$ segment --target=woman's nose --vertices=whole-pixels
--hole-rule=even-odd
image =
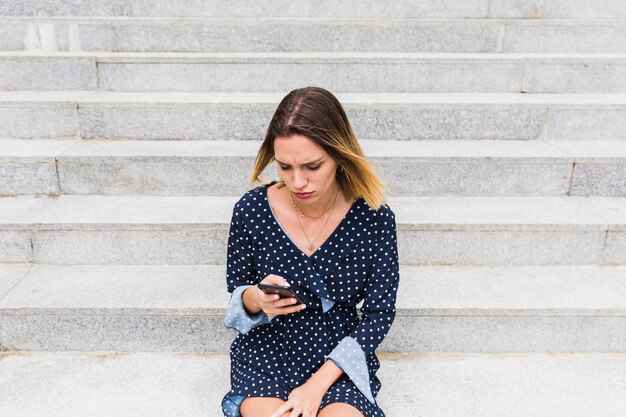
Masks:
[[[293,183],[293,187],[296,189],[301,189],[306,186],[307,182],[306,178],[301,171],[297,170],[295,171],[294,172]]]

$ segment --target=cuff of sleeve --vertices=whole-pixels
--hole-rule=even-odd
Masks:
[[[346,336],[341,341],[326,358],[331,360],[339,367],[343,370],[354,384],[372,404],[376,404],[372,393],[368,369],[365,354],[357,341],[350,336]]]
[[[225,327],[238,330],[240,333],[245,334],[255,327],[260,325],[269,323],[275,316],[269,317],[262,311],[252,316],[247,313],[244,307],[242,297],[244,291],[253,285],[243,285],[236,288],[232,293],[229,303],[224,321]]]

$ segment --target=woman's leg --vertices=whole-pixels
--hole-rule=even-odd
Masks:
[[[247,397],[242,401],[240,408],[241,415],[244,417],[268,417],[282,405],[285,401],[279,398],[273,397]],[[290,417],[291,410],[285,413],[279,417]]]
[[[351,405],[346,403],[341,403],[339,402],[330,404],[323,408],[319,413],[317,417],[364,417],[362,413],[358,409]]]

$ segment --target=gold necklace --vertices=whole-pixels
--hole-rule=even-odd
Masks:
[[[336,196],[333,202],[329,208],[321,215],[319,217],[315,218],[310,217],[307,215],[298,207],[297,206],[293,197],[293,193],[291,192],[290,191],[290,196],[292,203],[294,207],[298,211],[300,211],[302,217],[306,217],[310,221],[316,221],[323,218],[334,205],[337,200],[339,193],[340,190],[338,189]]]
[[[298,216],[298,211],[299,209],[295,203],[294,199],[292,194],[290,192],[290,197],[295,210],[296,210],[296,215],[298,222],[305,237],[309,244],[307,248],[311,252],[315,250],[315,246],[313,244],[322,233],[327,223],[330,216],[328,216],[324,222],[320,231],[316,237],[311,241],[308,236],[301,222],[300,216]],[[313,221],[315,221],[321,218],[329,212],[335,204],[338,197],[339,189],[333,202],[327,211],[323,215],[318,218]],[[312,220],[311,218],[308,219]]]

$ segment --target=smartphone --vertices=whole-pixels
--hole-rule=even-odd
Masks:
[[[305,303],[293,292],[289,286],[284,286],[268,284],[260,283],[259,282],[258,286],[264,293],[269,294],[278,294],[282,298],[296,298],[296,305]]]

